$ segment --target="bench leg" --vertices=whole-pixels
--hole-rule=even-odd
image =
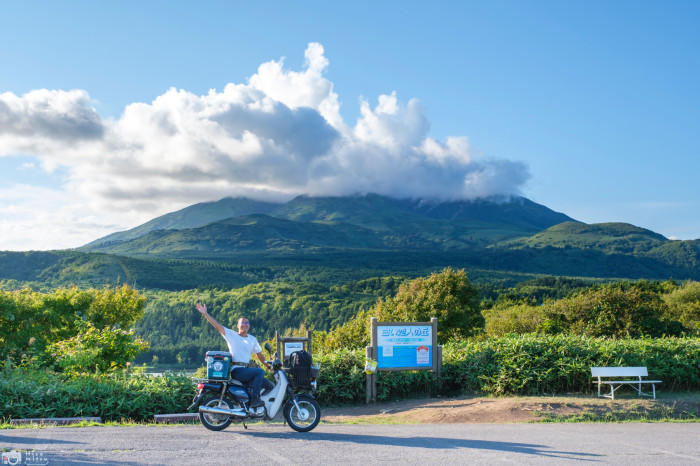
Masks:
[[[655,384],[652,384],[653,399],[655,400]]]
[[[611,399],[614,400],[614,384],[611,383],[610,385],[611,389]]]

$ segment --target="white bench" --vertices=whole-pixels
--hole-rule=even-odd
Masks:
[[[592,376],[598,379],[592,382],[598,384],[598,397],[606,397],[614,400],[615,390],[624,385],[629,385],[636,389],[640,396],[651,396],[655,400],[655,384],[663,382],[659,380],[642,380],[642,377],[648,377],[647,367],[591,367]],[[609,395],[601,394],[601,384],[609,384],[611,390]],[[652,388],[652,394],[642,392],[642,384],[651,384]],[[627,378],[622,380],[603,380],[602,377]],[[635,377],[638,379],[630,379],[630,377]]]

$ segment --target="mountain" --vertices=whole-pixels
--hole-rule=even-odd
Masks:
[[[362,196],[332,197],[299,196],[284,204],[276,204],[253,201],[245,198],[226,198],[216,202],[202,203],[159,217],[133,229],[106,236],[84,246],[78,250],[116,253],[128,255],[153,254],[167,254],[188,249],[201,252],[251,250],[257,245],[261,251],[270,249],[269,245],[246,238],[259,236],[274,240],[269,230],[272,220],[240,221],[237,234],[233,232],[228,245],[224,246],[221,228],[187,233],[199,236],[200,240],[162,231],[194,229],[235,217],[242,217],[259,214],[300,224],[293,236],[288,223],[283,229],[287,233],[278,237],[282,243],[272,241],[277,246],[294,243],[315,246],[357,247],[357,243],[364,243],[367,247],[462,248],[488,244],[498,240],[531,234],[571,218],[521,197],[484,199],[469,201],[431,202],[415,200],[400,200],[374,194]],[[321,228],[319,224],[333,225],[335,230],[350,233],[349,226],[359,227],[364,230],[354,230],[361,238],[345,237],[346,244],[315,242],[306,236]],[[209,234],[214,234],[217,239],[210,239],[217,245],[212,249],[205,245]],[[179,240],[185,241],[189,246],[176,245]],[[228,222],[229,229],[237,222]]]
[[[96,247],[128,240],[134,239],[156,230],[195,228],[227,218],[255,214],[264,214],[270,212],[276,208],[278,204],[252,200],[244,197],[232,198],[228,197],[217,201],[194,204],[183,209],[160,216],[132,229],[120,232],[113,233],[87,244],[84,248]]]
[[[314,248],[384,248],[381,239],[371,230],[348,224],[330,224],[291,221],[260,214],[255,214],[226,219],[197,228],[174,230],[156,230],[134,239],[115,243],[102,244],[89,248],[93,251],[107,251],[111,253],[125,255],[156,255],[172,257],[190,257],[219,256],[252,251],[297,251]]]
[[[16,280],[8,287],[29,283],[45,286],[72,284],[99,286],[120,281],[147,288],[182,289],[213,286],[227,288],[265,281],[284,280],[335,283],[385,275],[418,276],[448,266],[466,269],[481,281],[516,281],[534,274],[611,278],[700,279],[700,241],[672,241],[657,233],[625,223],[584,224],[529,200],[517,197],[443,202],[399,200],[373,194],[361,196],[325,197],[299,196],[285,203],[266,203],[243,198],[226,198],[215,202],[199,203],[154,219],[134,229],[116,233],[70,251],[0,253],[0,280]]]

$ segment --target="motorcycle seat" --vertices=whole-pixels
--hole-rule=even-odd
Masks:
[[[245,387],[245,384],[237,379],[231,378],[230,381],[231,384],[240,386]]]

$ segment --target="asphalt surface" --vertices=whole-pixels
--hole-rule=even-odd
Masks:
[[[549,463],[554,464],[587,462],[625,464],[700,464],[700,424],[687,423],[621,424],[453,424],[431,425],[342,425],[322,424],[310,433],[298,433],[281,424],[256,424],[245,430],[240,426],[233,425],[221,432],[211,432],[198,425],[180,426],[52,428],[0,430],[0,449],[24,452],[21,464],[245,464],[360,464],[383,463],[410,464],[494,464],[503,463],[534,464]]]

